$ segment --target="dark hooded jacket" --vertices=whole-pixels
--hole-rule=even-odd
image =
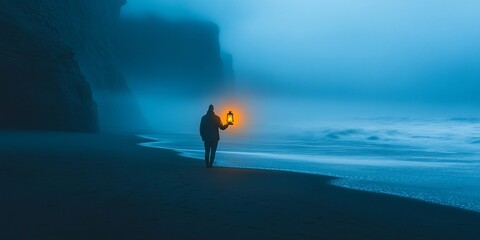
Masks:
[[[212,111],[209,111],[202,117],[200,127],[200,134],[201,136],[203,141],[219,141],[219,129],[224,130],[229,126],[227,125],[223,125],[220,118]]]

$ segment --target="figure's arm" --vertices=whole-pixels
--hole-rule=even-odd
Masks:
[[[219,127],[222,131],[223,130],[227,129],[229,125],[230,124],[223,125],[221,120],[219,119],[221,118],[218,119]]]

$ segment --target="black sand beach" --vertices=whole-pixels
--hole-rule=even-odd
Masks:
[[[147,141],[134,136],[98,134],[53,133],[0,133],[0,239],[480,239],[480,214],[473,212],[392,196],[346,189],[327,184],[330,177],[271,171],[217,168],[206,169],[202,161],[181,157],[172,151],[139,147],[137,143]]]

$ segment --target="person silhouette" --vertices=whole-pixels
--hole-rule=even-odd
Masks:
[[[223,130],[227,129],[230,124],[223,125],[221,120],[219,116],[214,113],[214,106],[210,104],[207,113],[201,118],[200,129],[200,133],[201,137],[204,142],[205,152],[205,160],[206,168],[212,168],[215,157],[216,150],[220,139],[219,136],[219,129]]]

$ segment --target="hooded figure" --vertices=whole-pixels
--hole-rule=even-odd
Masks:
[[[219,129],[223,130],[227,129],[230,124],[223,125],[220,118],[214,113],[214,109],[213,105],[209,105],[207,113],[202,117],[200,127],[200,134],[204,142],[205,152],[205,162],[207,168],[212,168],[215,157],[216,150],[218,145],[219,137]]]

